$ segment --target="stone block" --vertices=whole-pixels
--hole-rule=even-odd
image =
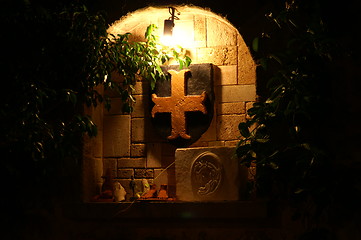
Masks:
[[[145,144],[132,144],[131,147],[131,157],[145,157],[146,155],[146,149]]]
[[[217,102],[223,102],[221,103],[228,102],[239,102],[256,101],[256,86],[254,85],[232,85],[228,86],[223,86],[219,88],[216,89]]]
[[[162,143],[148,143],[147,146],[147,167],[152,168],[158,168],[162,166]]]
[[[224,103],[218,104],[217,113],[217,115],[222,115],[239,114],[244,114],[245,112],[245,102],[236,102],[232,103]]]
[[[146,159],[144,158],[121,158],[117,159],[117,167],[120,168],[145,168],[146,166]]]
[[[218,140],[235,140],[239,138],[240,134],[238,128],[239,123],[245,121],[245,114],[241,114],[243,115],[223,115],[217,116],[217,136]]]
[[[132,177],[133,175],[134,177],[134,170],[132,168],[124,169],[120,168],[122,169],[118,169],[117,172],[117,177],[123,179],[128,179]]]
[[[256,65],[252,58],[248,49],[245,45],[244,47],[239,46],[238,49],[238,84],[255,84],[256,82]]]
[[[130,156],[130,115],[112,115],[110,116],[104,116],[103,145],[103,151],[104,157],[111,157]]]
[[[237,45],[237,33],[235,28],[227,25],[225,23],[218,20],[214,18],[207,18],[207,47],[222,46],[233,46]]]
[[[178,200],[183,201],[236,201],[240,199],[240,193],[244,192],[247,176],[247,168],[239,166],[238,159],[234,158],[234,147],[208,147],[204,148],[178,148],[175,155],[176,196]]]
[[[206,20],[204,16],[200,16],[196,15],[194,17],[194,43],[195,47],[206,47],[206,39],[207,41],[206,34],[207,34],[206,29]]]
[[[138,80],[134,86],[134,90],[133,94],[148,94],[149,92],[149,87],[150,89],[149,83],[145,80]]]
[[[154,170],[152,169],[134,169],[134,177],[138,179],[149,178],[154,178]]]
[[[237,65],[232,65],[228,66],[215,66],[214,69],[214,79],[215,85],[233,85],[237,84]]]
[[[233,46],[228,46],[230,47],[222,47],[202,48],[198,48],[197,51],[197,55],[196,62],[199,63],[211,63],[217,65],[236,65],[237,63],[237,47]]]
[[[147,97],[145,97],[142,95],[134,95],[136,101],[137,102],[133,103],[133,111],[131,114],[131,116],[137,118],[145,117],[150,117],[149,105],[149,101]]]
[[[131,132],[131,138],[132,142],[145,142],[145,122],[144,118],[133,118],[131,121],[131,127],[132,125]]]

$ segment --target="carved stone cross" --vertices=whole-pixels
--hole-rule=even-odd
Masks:
[[[199,111],[204,114],[208,113],[204,104],[206,97],[206,92],[204,92],[200,95],[186,95],[186,89],[185,87],[186,77],[190,70],[182,70],[178,72],[173,70],[169,70],[168,72],[171,76],[171,96],[167,97],[159,97],[155,94],[152,94],[152,101],[156,104],[153,108],[151,114],[154,119],[156,113],[171,113],[171,125],[172,127],[171,134],[167,139],[175,139],[178,137],[185,139],[189,139],[192,137],[187,134],[186,125],[186,112],[194,112]]]

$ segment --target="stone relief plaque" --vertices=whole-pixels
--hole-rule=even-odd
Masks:
[[[187,69],[179,70],[179,66],[173,65],[162,67],[163,71],[168,72],[170,79],[169,81],[160,81],[156,83],[155,90],[151,97],[151,112],[153,125],[160,135],[174,145],[178,147],[186,147],[197,141],[208,128],[212,120],[214,109],[214,100],[212,64],[193,64]]]
[[[218,156],[210,152],[204,152],[197,157],[194,161],[191,168],[191,181],[193,192],[193,194],[198,196],[199,198],[203,198],[212,197],[212,194],[216,194],[221,184],[223,177],[223,170],[222,163]]]
[[[177,200],[184,201],[236,201],[240,199],[245,191],[248,172],[246,167],[239,165],[238,159],[234,157],[234,147],[199,147],[195,148],[177,148],[175,155],[176,189],[176,196]]]

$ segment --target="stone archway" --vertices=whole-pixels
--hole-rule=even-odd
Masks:
[[[182,5],[174,7],[180,12],[179,19],[175,21],[175,31],[181,39],[182,47],[186,48],[193,63],[213,63],[213,74],[215,98],[214,111],[214,116],[209,128],[192,147],[235,146],[238,141],[238,124],[246,119],[246,111],[256,100],[256,67],[249,50],[237,29],[226,19],[208,10],[193,6]],[[98,110],[94,112],[99,130],[99,136],[87,145],[87,149],[94,149],[86,156],[94,163],[90,168],[91,175],[97,178],[86,182],[101,183],[100,176],[105,169],[111,169],[116,179],[130,192],[129,186],[130,178],[134,176],[139,187],[142,177],[155,182],[159,185],[165,183],[171,186],[175,183],[174,167],[167,167],[174,162],[175,148],[157,136],[151,126],[149,113],[147,109],[149,96],[149,91],[144,82],[138,81],[135,87],[135,94],[137,101],[133,114],[124,115],[115,107],[109,111]],[[163,21],[170,16],[167,7],[147,7],[128,14],[112,24],[107,31],[115,35],[130,32],[132,41],[144,41],[144,33],[148,25],[153,24],[158,25],[158,34],[161,35],[163,31]],[[113,98],[112,105],[116,107],[120,103],[120,98]]]

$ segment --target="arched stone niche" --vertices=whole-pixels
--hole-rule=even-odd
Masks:
[[[237,29],[226,19],[208,10],[193,6],[182,5],[174,6],[180,13],[179,20],[175,20],[174,35],[179,37],[178,41],[187,51],[193,63],[213,63],[213,75],[215,98],[213,119],[208,130],[191,147],[235,146],[239,137],[238,124],[246,119],[246,111],[256,100],[256,67],[249,50]],[[113,177],[123,185],[130,194],[129,183],[133,175],[137,184],[137,191],[141,191],[141,179],[145,178],[158,184],[168,184],[170,193],[174,192],[175,181],[174,164],[173,166],[175,148],[157,135],[151,124],[149,110],[149,87],[147,83],[139,80],[135,87],[135,96],[137,100],[133,114],[125,115],[120,112],[120,98],[114,97],[112,101],[112,108],[109,112],[101,107],[92,110],[91,114],[100,131],[96,138],[86,141],[84,152],[84,168],[85,200],[98,193],[102,182],[101,176],[110,168]],[[128,14],[110,26],[108,32],[115,35],[130,32],[132,41],[145,41],[144,36],[147,26],[154,24],[158,26],[158,35],[162,36],[164,20],[170,17],[168,7],[147,7]]]

